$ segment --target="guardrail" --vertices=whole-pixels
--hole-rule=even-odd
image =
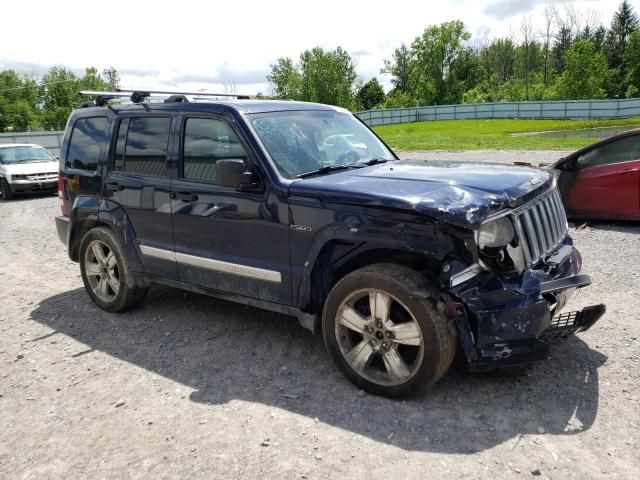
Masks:
[[[406,108],[380,109],[357,112],[358,117],[370,126],[386,125],[434,120],[483,119],[515,118],[522,119],[600,119],[627,118],[640,115],[640,98],[616,100],[583,100],[487,103],[432,106],[422,106]]]

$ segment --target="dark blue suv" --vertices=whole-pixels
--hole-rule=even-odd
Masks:
[[[592,325],[605,313],[603,304],[575,312],[559,313],[571,294],[591,281],[580,273],[581,259],[568,234],[567,221],[553,174],[544,170],[495,164],[399,160],[383,141],[348,111],[325,105],[284,101],[235,100],[213,101],[178,95],[153,102],[147,93],[133,91],[131,103],[111,103],[106,95],[72,112],[61,151],[59,188],[63,215],[55,218],[59,235],[73,260],[79,262],[86,290],[94,302],[105,311],[119,312],[141,303],[150,284],[161,284],[219,297],[297,317],[303,326],[323,335],[327,349],[346,376],[366,391],[395,397],[433,384],[445,374],[458,351],[473,370],[484,370],[543,358],[549,345]]]

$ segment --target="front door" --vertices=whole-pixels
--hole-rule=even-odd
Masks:
[[[574,171],[575,179],[566,199],[569,210],[575,214],[583,217],[614,219],[640,219],[640,135],[630,135],[612,141],[587,151],[577,158]]]
[[[170,204],[170,189],[171,181],[167,166],[167,155],[172,119],[170,115],[147,115],[122,116],[117,125],[117,135],[110,161],[110,167],[105,183],[105,195],[123,208],[132,227],[142,255],[142,260],[147,272],[154,274],[177,279],[177,267],[173,253],[173,241]]]
[[[289,244],[289,227],[286,205],[281,204],[270,191],[269,185],[262,181],[252,191],[244,191],[216,184],[216,162],[221,159],[241,159],[255,169],[255,159],[232,120],[225,117],[183,116],[180,121],[181,131],[180,159],[177,178],[172,183],[172,212],[175,249],[180,279],[185,282],[216,290],[283,304],[291,303]]]

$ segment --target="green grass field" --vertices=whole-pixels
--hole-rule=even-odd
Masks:
[[[598,140],[595,136],[572,138],[548,138],[531,136],[515,137],[510,134],[518,133],[583,129],[587,128],[640,125],[640,117],[625,119],[580,121],[570,120],[526,120],[510,119],[433,121],[374,127],[374,129],[392,148],[402,150],[459,150],[492,149],[533,149],[556,150],[574,150],[590,144]]]

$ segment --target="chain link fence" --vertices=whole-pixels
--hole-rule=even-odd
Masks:
[[[356,113],[360,119],[370,126],[398,124],[423,121],[442,120],[477,119],[570,119],[576,120],[625,118],[640,116],[640,98],[635,99],[611,100],[585,100],[487,103],[434,106],[369,110]]]

